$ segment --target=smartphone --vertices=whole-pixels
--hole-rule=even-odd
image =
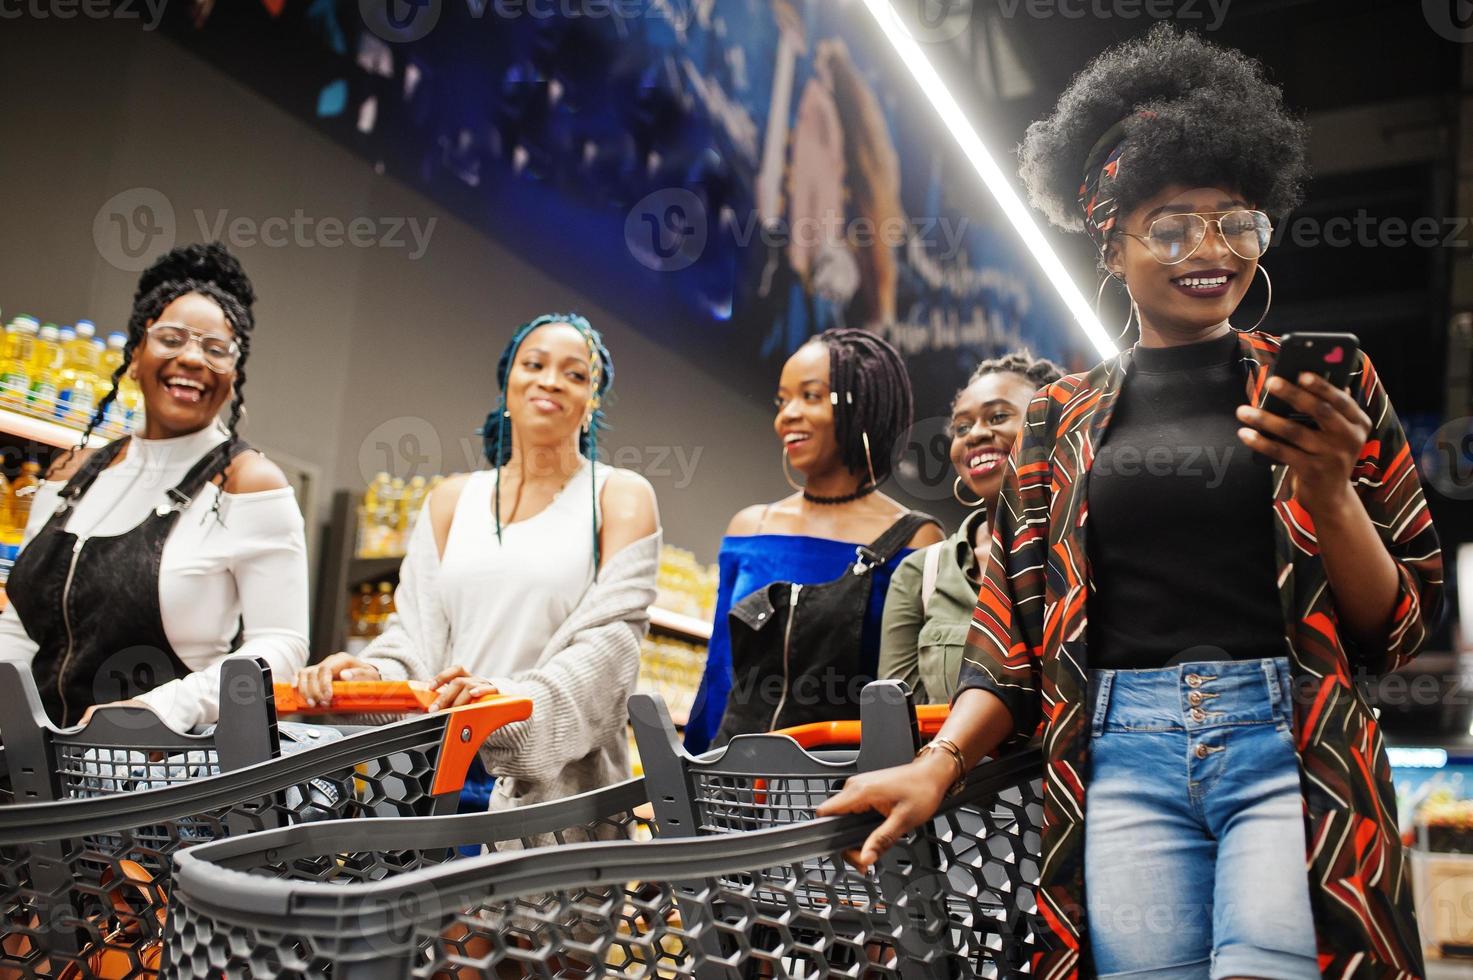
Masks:
[[[1358,363],[1358,340],[1353,334],[1337,333],[1298,332],[1284,335],[1281,339],[1279,353],[1269,377],[1280,377],[1295,384],[1300,374],[1306,372],[1321,375],[1334,387],[1344,388],[1348,385],[1352,371]],[[1318,427],[1314,420],[1281,398],[1268,392],[1266,385],[1260,408],[1312,428]],[[1270,462],[1267,457],[1254,453],[1256,459]]]

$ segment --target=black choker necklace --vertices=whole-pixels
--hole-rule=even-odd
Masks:
[[[815,495],[805,489],[802,494],[803,498],[808,502],[818,505],[839,505],[860,499],[878,490],[878,484],[872,483],[862,486],[852,493],[840,496],[826,497]]]

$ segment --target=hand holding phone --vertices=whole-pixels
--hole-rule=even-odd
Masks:
[[[1281,340],[1280,350],[1270,375],[1297,385],[1299,376],[1305,372],[1320,375],[1336,388],[1344,388],[1348,385],[1352,369],[1358,362],[1358,339],[1351,333],[1287,333]],[[1270,392],[1265,383],[1263,399],[1258,407],[1309,428],[1317,429],[1318,425],[1312,417]],[[1261,453],[1255,452],[1254,459],[1264,462],[1273,462]],[[1267,438],[1273,439],[1272,434],[1265,432]]]

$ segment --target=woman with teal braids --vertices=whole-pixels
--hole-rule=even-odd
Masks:
[[[449,477],[431,494],[408,548],[395,597],[397,612],[359,658],[338,653],[299,674],[296,686],[311,703],[330,702],[332,680],[408,679],[430,681],[438,692],[431,711],[460,705],[497,691],[532,698],[533,718],[495,732],[480,749],[479,762],[489,776],[472,771],[461,808],[503,808],[582,792],[628,777],[625,700],[633,690],[655,585],[660,539],[655,493],[637,473],[596,463],[597,442],[614,376],[613,359],[598,332],[579,314],[544,314],[518,328],[496,364],[500,395],[481,432],[490,469]],[[494,776],[495,790],[476,800],[473,788],[489,789]]]

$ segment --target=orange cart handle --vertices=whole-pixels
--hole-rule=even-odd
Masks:
[[[856,720],[811,723],[778,730],[775,734],[783,734],[793,738],[804,749],[836,747],[858,747],[861,741],[861,723]],[[949,704],[929,704],[915,708],[920,735],[927,740],[937,734],[949,715]]]
[[[308,706],[294,686],[285,682],[275,682],[272,687],[277,716],[293,714],[306,715],[368,713],[424,713],[436,698],[436,692],[427,683],[412,681],[333,681],[333,700],[327,705]]]
[[[530,718],[533,708],[530,698],[499,695],[486,696],[477,702],[450,709],[445,712],[446,724],[431,793],[436,796],[446,793],[459,793],[463,787],[469,765],[484,741],[496,730],[508,724]]]

